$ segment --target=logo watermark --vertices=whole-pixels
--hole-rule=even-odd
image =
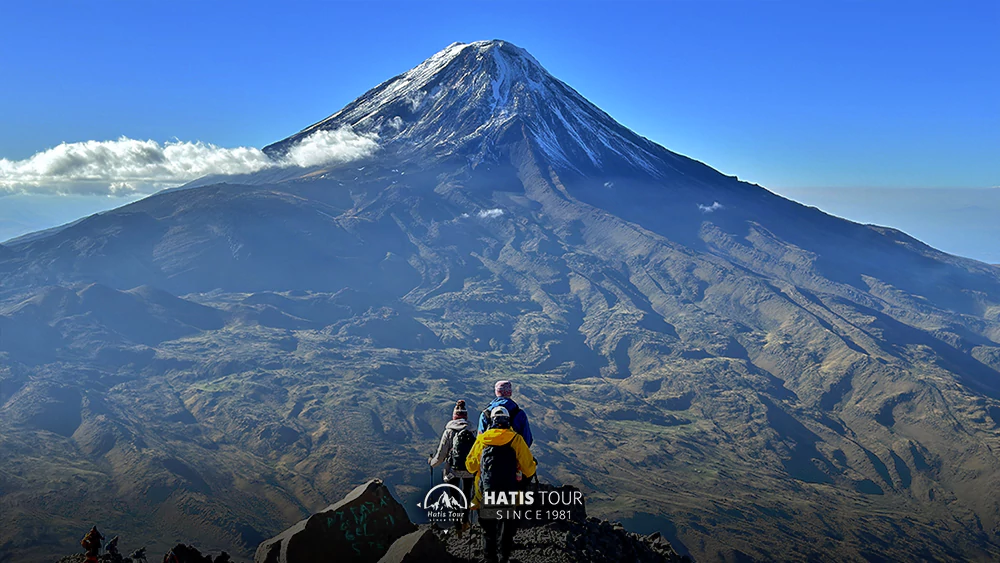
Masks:
[[[458,523],[462,522],[469,507],[469,502],[462,489],[449,483],[442,483],[431,488],[425,496],[423,502],[417,504],[418,508],[423,508],[427,513],[428,520],[433,523]]]
[[[576,518],[585,518],[585,500],[581,491],[571,488],[565,489],[517,491],[484,491],[483,506],[479,512],[480,518],[487,519],[510,520],[543,521],[570,520]]]

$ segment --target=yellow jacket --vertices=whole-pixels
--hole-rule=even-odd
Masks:
[[[480,506],[482,499],[479,475],[480,465],[483,449],[487,446],[500,446],[510,444],[515,452],[519,468],[524,478],[529,479],[535,474],[537,465],[525,441],[518,433],[511,429],[494,428],[479,434],[465,461],[466,471],[475,474],[475,494],[473,502],[473,508]]]

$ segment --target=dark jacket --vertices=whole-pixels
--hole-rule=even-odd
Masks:
[[[511,421],[511,428],[516,432],[521,435],[526,445],[530,447],[533,441],[527,415],[525,411],[519,408],[516,403],[511,398],[505,397],[497,397],[490,403],[485,411],[480,416],[478,430],[478,434],[483,434],[488,429],[488,413],[498,406],[503,406],[509,411],[516,408],[518,411]]]

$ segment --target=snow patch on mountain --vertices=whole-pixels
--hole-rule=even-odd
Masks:
[[[505,213],[502,209],[496,208],[492,208],[494,209],[483,210],[478,213],[478,217],[483,218],[496,218],[501,216]]]

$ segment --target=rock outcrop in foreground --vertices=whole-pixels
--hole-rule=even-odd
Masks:
[[[456,561],[448,552],[444,544],[435,534],[431,527],[425,526],[416,531],[401,538],[394,543],[378,563],[419,563],[425,561],[432,561],[446,563]]]
[[[483,558],[481,529],[477,524],[463,535],[428,524],[415,525],[381,479],[373,479],[355,489],[340,501],[299,522],[278,535],[261,543],[256,550],[254,563],[313,563],[321,561],[335,561],[343,563],[478,563]],[[522,563],[662,563],[689,562],[690,558],[680,556],[659,533],[645,536],[628,531],[620,524],[587,517],[585,506],[570,511],[570,519],[518,528],[512,560]],[[224,553],[213,558],[192,547],[181,544],[172,549],[179,563],[230,563],[229,556]],[[83,563],[83,554],[61,558],[58,563]],[[147,561],[154,563],[161,560],[160,554],[150,554]],[[542,484],[541,489],[554,490],[564,489]],[[104,556],[101,563],[113,563],[110,556]]]
[[[356,561],[360,563],[376,563],[395,541],[416,530],[402,506],[393,497],[380,479],[374,479],[356,488],[340,501],[298,523],[277,536],[262,543],[256,551],[254,563],[289,563],[321,561]]]
[[[552,522],[545,525],[519,529],[516,538],[512,560],[521,563],[619,563],[624,561],[639,563],[660,563],[690,561],[688,557],[679,555],[658,532],[647,536],[628,531],[620,524],[589,517],[585,522],[569,520]],[[453,562],[474,563],[482,562],[482,543],[478,526],[473,528],[473,533],[460,537],[440,531],[434,531],[444,541]]]
[[[415,526],[381,480],[375,479],[357,488],[339,502],[299,523],[258,546],[254,563],[307,563],[323,560],[348,561],[388,563],[417,563],[427,561],[446,563],[464,563],[482,560],[481,528],[477,525],[462,537],[432,525]],[[521,563],[619,563],[623,561],[642,563],[662,563],[684,561],[660,534],[646,536],[626,531],[622,525],[587,517],[585,508],[573,511],[571,519],[521,528],[517,532],[513,559]]]

